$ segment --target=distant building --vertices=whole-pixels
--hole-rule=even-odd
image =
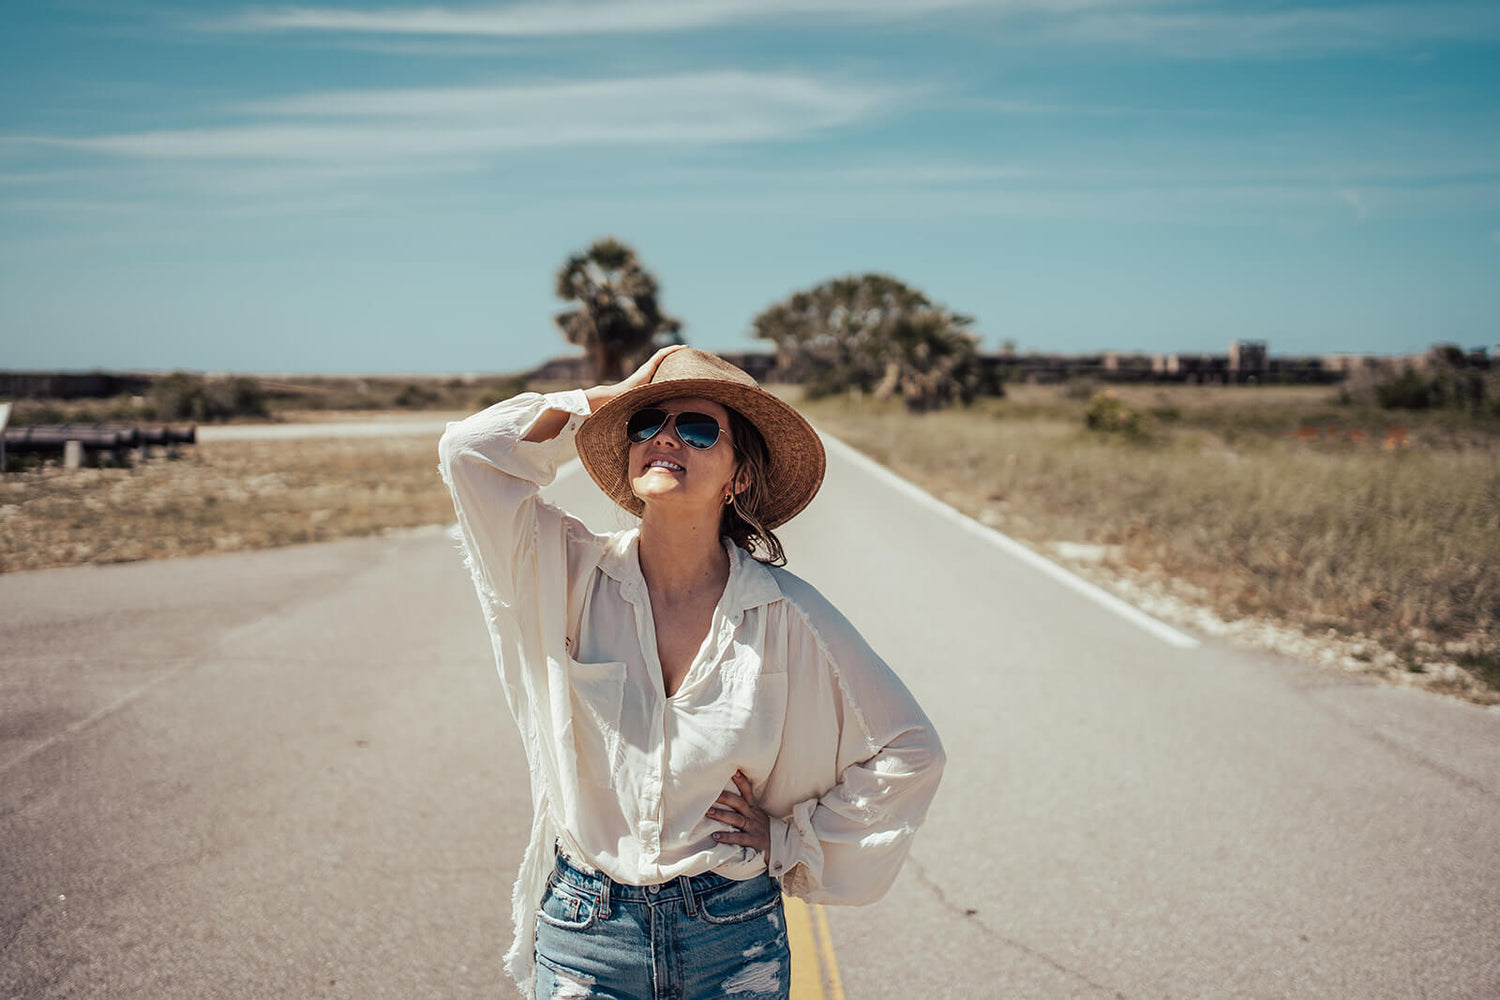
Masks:
[[[1389,364],[1392,359],[1368,359],[1364,356],[1277,357],[1270,354],[1266,340],[1232,341],[1226,354],[1164,352],[1148,354],[1112,351],[1097,355],[1072,355],[1032,352],[1020,357],[1012,353],[980,354],[980,362],[987,375],[1001,382],[1059,383],[1076,378],[1088,378],[1110,383],[1145,382],[1205,384],[1278,384],[1297,383],[1326,384],[1341,381],[1365,362]]]
[[[1268,356],[1266,340],[1235,340],[1230,343],[1228,362],[1228,370],[1235,382],[1263,382],[1268,372]]]

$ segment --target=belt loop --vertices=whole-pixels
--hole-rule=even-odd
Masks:
[[[605,920],[611,917],[611,878],[601,870],[598,874],[601,881],[599,916]]]
[[[696,917],[697,913],[697,906],[691,879],[685,875],[679,875],[677,880],[682,890],[688,916],[692,917]]]

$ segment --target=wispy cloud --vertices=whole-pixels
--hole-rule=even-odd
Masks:
[[[250,31],[312,31],[387,34],[512,37],[560,36],[685,31],[775,20],[825,18],[875,20],[908,19],[950,10],[979,9],[1010,11],[1070,11],[1111,5],[1115,0],[855,0],[609,0],[590,2],[566,0],[562,2],[472,6],[383,7],[364,10],[328,7],[288,7],[252,9],[202,25],[211,29]]]
[[[1184,0],[898,0],[561,0],[548,3],[487,4],[474,6],[388,6],[359,9],[319,6],[256,7],[196,25],[206,30],[248,32],[313,32],[410,38],[522,38],[664,33],[778,23],[872,23],[914,19],[952,12],[984,16],[1005,25],[994,40],[1019,44],[1045,42],[1138,48],[1173,56],[1193,58],[1298,56],[1383,49],[1457,40],[1500,39],[1500,8],[1489,2],[1416,4],[1296,5],[1255,9]]]
[[[883,85],[831,81],[793,74],[726,72],[515,86],[428,88],[324,92],[240,106],[241,115],[274,120],[82,137],[12,137],[9,141],[150,159],[269,161],[293,163],[377,162],[387,165],[459,157],[480,158],[506,151],[580,145],[703,145],[794,139],[863,119],[916,92]]]
[[[1074,16],[1058,17],[1038,25],[1027,35],[1034,40],[1139,48],[1159,54],[1193,58],[1307,56],[1388,49],[1441,42],[1500,39],[1500,8],[1491,3],[1380,4],[1236,9],[1224,5],[1197,9],[1125,9],[1081,11]]]

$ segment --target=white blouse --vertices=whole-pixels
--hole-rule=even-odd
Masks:
[[[528,392],[448,426],[440,444],[440,469],[452,493],[467,559],[488,626],[504,691],[528,755],[535,812],[531,836],[512,898],[516,937],[505,964],[528,995],[534,956],[534,919],[552,864],[552,844],[624,884],[651,884],[710,871],[741,880],[769,869],[786,892],[818,903],[872,903],[890,887],[936,790],[945,756],[931,724],[898,677],[814,588],[784,569],[765,566],[727,541],[731,570],[705,639],[676,694],[665,695],[649,597],[637,557],[638,528],[602,536],[539,497],[590,408],[583,391],[543,395]],[[727,826],[704,815],[741,769],[771,820],[771,857],[710,837]],[[548,408],[573,414],[563,431],[547,442],[521,440]]]

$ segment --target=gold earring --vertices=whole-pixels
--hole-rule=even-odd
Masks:
[[[723,501],[725,505],[730,505],[733,501],[734,497],[732,492],[728,491],[727,490]]]

